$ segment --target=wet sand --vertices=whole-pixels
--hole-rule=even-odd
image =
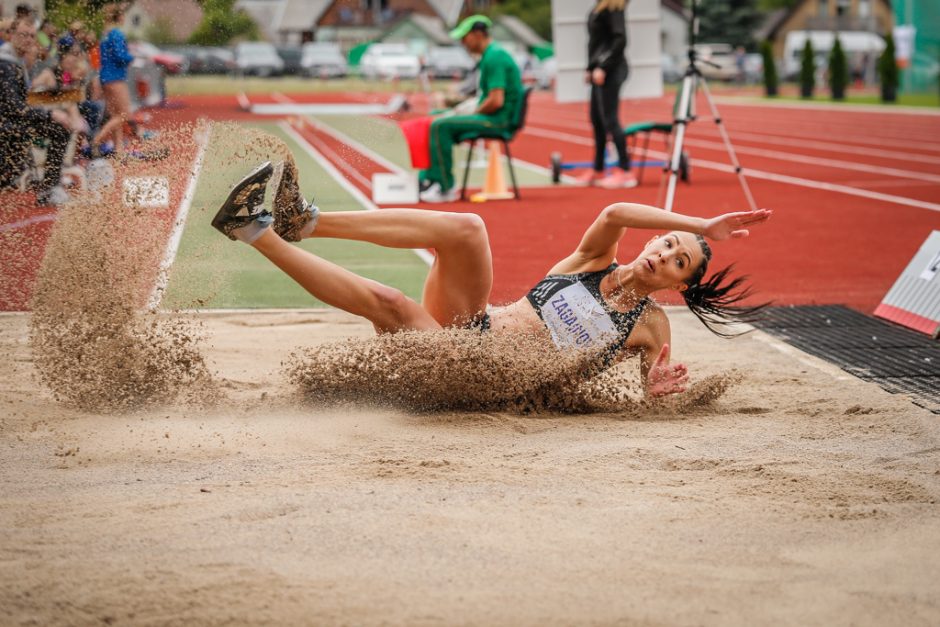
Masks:
[[[29,346],[27,315],[0,315],[0,452],[0,614],[3,624],[481,624],[628,624],[653,625],[804,624],[937,625],[940,616],[940,421],[927,411],[756,332],[730,342],[710,336],[686,311],[672,311],[675,353],[698,379],[736,368],[745,378],[708,407],[581,415],[489,413],[409,413],[392,409],[304,406],[280,366],[297,349],[347,337],[368,337],[372,329],[358,319],[333,311],[267,312],[204,314],[207,365],[221,383],[222,401],[211,409],[181,405],[104,413],[68,408],[39,382]]]

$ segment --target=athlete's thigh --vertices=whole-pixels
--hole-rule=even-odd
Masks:
[[[485,226],[478,216],[471,214],[454,214],[452,227],[454,232],[448,242],[435,250],[436,258],[430,270],[424,287],[423,306],[443,327],[465,324],[485,311],[491,291],[493,280],[492,257]]]

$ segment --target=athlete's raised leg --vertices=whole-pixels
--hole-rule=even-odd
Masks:
[[[370,212],[361,211],[321,213],[316,227],[310,236],[348,239],[368,242],[387,247],[432,249],[436,256],[424,285],[422,303],[429,313],[443,326],[466,324],[485,310],[492,286],[492,259],[485,225],[478,215],[411,209],[384,209]]]
[[[314,296],[327,304],[370,320],[378,332],[389,332],[411,329],[435,329],[441,326],[422,306],[406,296],[399,290],[360,276],[285,241],[269,228],[262,233],[251,245]]]
[[[436,257],[425,284],[422,302],[430,314],[443,326],[464,324],[485,311],[492,285],[492,261],[485,227],[481,219],[476,215],[407,209],[384,209],[380,211],[364,211],[323,213],[304,199],[300,192],[297,167],[289,158],[274,169],[272,184],[274,191],[274,230],[288,241],[298,241],[306,237],[325,237],[364,241],[387,247],[433,249]]]
[[[380,333],[409,329],[435,329],[441,326],[422,306],[407,297],[398,290],[359,276],[302,249],[292,246],[278,234],[275,217],[262,206],[265,190],[274,169],[270,163],[264,163],[257,168],[236,185],[212,221],[213,226],[232,239],[249,243],[314,296],[327,303],[370,320]]]

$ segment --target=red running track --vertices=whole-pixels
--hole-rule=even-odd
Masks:
[[[940,228],[940,116],[896,111],[794,107],[722,101],[717,103],[758,205],[775,209],[774,219],[746,240],[716,244],[716,267],[734,262],[740,271],[750,275],[761,299],[772,299],[779,304],[839,303],[871,313],[931,230]],[[584,230],[601,208],[617,200],[657,204],[661,172],[649,169],[641,188],[619,191],[551,187],[523,190],[523,200],[480,204],[454,203],[447,210],[478,212],[486,221],[491,237],[496,278],[493,302],[505,302],[520,297],[556,260],[572,251]],[[747,208],[737,177],[727,171],[728,156],[714,123],[706,118],[707,106],[702,98],[698,104],[699,119],[690,126],[685,148],[692,154],[692,184],[680,185],[675,209],[698,217]],[[589,160],[593,148],[586,104],[557,104],[548,93],[535,93],[526,128],[513,143],[513,156],[546,167],[549,153],[560,150],[567,160]],[[258,119],[239,108],[235,96],[176,99],[177,107],[155,113],[161,123],[176,123],[204,116],[216,120]],[[354,185],[369,193],[362,179],[383,168],[365,157],[347,158],[350,149],[322,151]],[[623,102],[620,122],[670,119],[672,98]],[[290,95],[295,102],[377,101],[380,95]],[[315,148],[336,147],[332,137],[306,127],[301,134]],[[621,262],[642,245],[649,233],[629,233],[623,240]],[[23,214],[3,212],[3,225],[23,220]],[[42,242],[26,254],[37,268]],[[253,103],[285,101],[279,95],[252,99]],[[411,99],[417,111],[423,110],[420,95]],[[50,221],[27,227],[49,231]],[[30,272],[23,271],[20,279],[28,282]]]

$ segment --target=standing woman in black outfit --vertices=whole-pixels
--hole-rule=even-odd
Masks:
[[[626,140],[618,118],[620,88],[628,77],[628,65],[625,57],[626,31],[624,10],[627,0],[598,0],[588,19],[588,64],[585,79],[591,86],[591,102],[590,109],[595,141],[594,168],[578,177],[579,181],[588,185],[597,184],[606,188],[625,188],[637,186],[637,179],[630,170],[630,158],[626,146]],[[618,167],[613,168],[610,174],[604,176],[607,136],[612,138],[618,157]]]

